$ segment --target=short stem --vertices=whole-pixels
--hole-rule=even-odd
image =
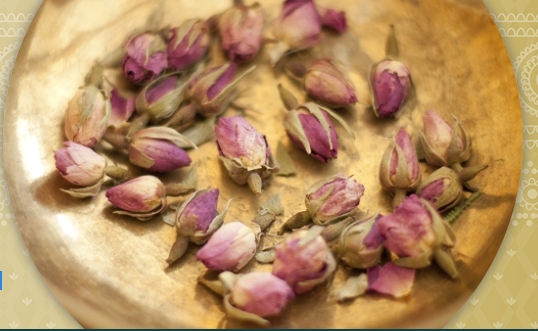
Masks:
[[[194,123],[194,119],[197,113],[197,108],[192,102],[176,111],[163,125],[164,126],[173,128],[177,130],[177,131],[181,131],[193,125]]]
[[[185,200],[185,197],[183,196],[166,196],[166,198],[167,206],[171,206],[178,205],[182,204]]]
[[[211,280],[207,279],[202,276],[201,276],[199,277],[198,278],[198,282],[202,284],[211,290],[215,293],[223,296],[225,291],[222,282],[219,280]]]
[[[257,172],[251,172],[248,177],[247,182],[250,189],[254,192],[256,196],[260,196],[262,193],[262,180],[260,176]]]
[[[450,165],[450,169],[451,168],[457,173],[459,173],[463,168],[460,163],[454,163]]]
[[[394,195],[392,203],[392,207],[395,208],[402,203],[406,196],[406,190],[402,189],[396,189],[394,193]]]
[[[105,168],[105,174],[110,177],[116,180],[123,181],[127,180],[133,177],[130,171],[124,168],[116,166],[109,166]]]
[[[178,235],[178,236],[172,247],[168,257],[166,261],[169,265],[180,259],[185,253],[188,247],[189,243],[189,238],[184,236]]]
[[[294,215],[283,224],[279,230],[278,233],[280,235],[287,231],[290,231],[294,229],[300,228],[310,223],[312,219],[312,217],[308,211],[304,211],[298,213]]]
[[[289,111],[296,109],[300,106],[298,101],[293,94],[283,87],[282,84],[278,84],[278,89],[280,96],[281,99],[286,109]]]
[[[137,118],[132,122],[126,137],[127,140],[130,140],[133,135],[138,131],[146,127],[149,121],[149,115],[145,114],[143,114]]]
[[[394,59],[398,58],[399,54],[397,38],[396,39],[394,26],[395,25],[391,24],[389,34],[386,41],[386,47],[385,49],[386,57]]]
[[[122,134],[119,134],[113,131],[107,130],[107,131],[103,137],[103,140],[109,143],[113,147],[117,150],[121,151],[126,154],[126,149],[128,148],[129,144],[127,140],[126,141],[126,136]]]
[[[342,232],[344,228],[348,226],[350,224],[356,220],[352,217],[350,216],[337,223],[331,224],[327,226],[322,230],[321,235],[325,240],[327,242],[329,242],[338,238]]]
[[[189,184],[179,183],[170,183],[165,185],[165,189],[167,196],[179,196],[187,194],[193,192],[196,188]]]

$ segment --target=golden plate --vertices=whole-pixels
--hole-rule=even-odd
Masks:
[[[320,286],[310,293],[298,297],[270,326],[280,328],[441,327],[457,312],[481,281],[495,256],[503,238],[515,203],[522,158],[522,121],[516,84],[511,64],[500,35],[485,6],[479,0],[420,0],[344,1],[317,0],[318,4],[346,10],[351,31],[340,37],[325,31],[324,41],[315,51],[343,62],[357,87],[359,100],[365,104],[368,93],[366,77],[371,64],[382,59],[389,24],[394,23],[400,44],[401,60],[410,67],[418,93],[418,106],[399,120],[380,121],[362,104],[342,113],[356,132],[354,141],[338,126],[342,147],[338,159],[325,165],[314,161],[289,143],[281,123],[285,111],[279,100],[276,85],[278,81],[291,88],[292,84],[284,77],[276,77],[267,63],[267,48],[257,62],[258,68],[244,80],[239,88],[250,87],[243,95],[243,103],[250,104],[255,111],[247,111],[246,118],[266,136],[274,153],[279,141],[283,141],[298,170],[296,177],[274,177],[261,198],[255,198],[247,188],[235,185],[219,165],[215,144],[210,142],[190,154],[193,159],[202,161],[198,172],[200,188],[211,186],[221,188],[221,206],[228,198],[234,198],[226,221],[238,219],[246,222],[253,218],[261,202],[279,192],[285,207],[285,215],[277,220],[271,231],[284,219],[304,208],[304,192],[317,179],[340,171],[353,176],[367,187],[359,209],[359,215],[388,210],[390,198],[381,188],[377,178],[379,162],[391,136],[402,125],[416,134],[422,125],[421,116],[426,109],[436,110],[447,118],[453,113],[460,118],[473,139],[471,165],[490,164],[489,168],[473,181],[485,192],[454,224],[458,244],[451,250],[461,276],[453,282],[435,266],[418,271],[412,293],[405,299],[397,300],[370,294],[343,305],[335,303],[334,294],[350,272],[339,267],[332,287]],[[180,263],[168,269],[165,260],[175,237],[175,229],[157,219],[145,223],[113,214],[103,192],[94,199],[76,200],[59,191],[70,186],[55,171],[53,152],[62,146],[64,138],[61,124],[66,106],[94,61],[118,46],[131,31],[142,26],[147,17],[160,2],[147,0],[45,0],[33,21],[21,48],[12,74],[5,114],[4,160],[12,206],[24,241],[38,269],[55,296],[83,327],[243,327],[248,325],[225,319],[221,299],[195,281],[205,268],[195,260],[195,248],[191,248]],[[162,2],[164,10],[163,25],[169,23],[177,25],[187,18],[207,17],[228,7],[232,1],[204,1],[171,0]],[[280,0],[262,0],[269,18],[275,17],[281,6]],[[245,270],[270,270],[253,262]],[[183,178],[186,169],[167,177]]]

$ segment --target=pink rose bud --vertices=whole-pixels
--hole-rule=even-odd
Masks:
[[[333,9],[328,8],[324,8],[318,7],[318,11],[320,15],[321,19],[322,26],[329,28],[340,33],[343,33],[347,31],[347,23],[344,11],[337,11]]]
[[[270,56],[273,64],[277,62],[286,52],[291,51],[304,49],[312,47],[320,40],[321,24],[321,18],[312,0],[286,0],[283,5],[281,13],[274,22],[273,31],[275,38],[279,41],[271,51]]]
[[[186,21],[178,27],[171,29],[168,37],[169,39],[167,47],[167,51],[168,67],[175,71],[184,70],[200,60],[206,53],[209,47],[210,41],[210,37],[209,28],[206,22],[198,19],[192,19]]]
[[[455,120],[456,130],[446,121],[434,111],[428,111],[423,115],[424,130],[421,134],[421,140],[424,150],[425,158],[428,163],[435,166],[449,166],[455,163],[460,163],[466,161],[470,155],[469,149],[470,141],[468,140],[466,132],[459,121]]]
[[[319,234],[321,231],[321,227],[314,227],[307,231],[303,230],[296,231],[286,237],[283,243],[279,244],[276,248],[275,259],[273,263],[272,274],[282,279],[287,282],[297,295],[308,291],[317,285],[327,280],[336,269],[336,262],[329,248],[324,240]]]
[[[413,143],[409,134],[401,127],[394,139],[386,150],[381,163],[379,175],[380,182],[384,188],[397,194],[398,201],[394,201],[393,205],[395,206],[399,204],[407,191],[414,191],[420,183],[421,176],[419,167],[419,163]]]
[[[394,60],[385,60],[375,65],[370,75],[370,82],[373,94],[373,108],[376,115],[380,118],[385,118],[394,117],[398,115],[402,109],[409,91],[411,83],[411,75],[409,70],[405,65],[398,61]]]
[[[353,179],[341,173],[335,175],[317,182],[310,187],[306,194],[306,204],[307,210],[312,216],[314,223],[322,225],[335,221],[349,215],[359,204],[364,191],[364,186]]]
[[[92,85],[87,85],[79,89],[73,98],[69,101],[64,120],[64,129],[67,139],[88,147],[93,147],[101,140],[106,130],[111,111],[110,99],[104,95],[98,88]]]
[[[148,84],[141,90],[136,99],[136,108],[138,113],[148,116],[153,120],[160,120],[171,117],[178,108],[183,100],[183,95],[186,88],[186,80],[179,74],[174,73],[162,76],[154,80]]]
[[[232,62],[216,67],[211,68],[195,78],[190,82],[188,87],[189,93],[197,107],[199,113],[205,117],[209,117],[218,115],[224,112],[232,100],[233,92],[234,88],[242,77],[255,68],[251,68],[238,78],[234,80],[238,65]]]
[[[157,177],[147,175],[138,177],[113,187],[106,191],[106,196],[113,205],[126,212],[115,212],[115,213],[128,215],[145,219],[163,211],[167,207],[166,203],[165,188],[163,184]]]
[[[334,107],[343,107],[351,105],[357,102],[357,99],[354,85],[347,76],[332,60],[326,59],[320,59],[315,61],[308,67],[307,72],[304,78],[304,87],[306,92],[311,98],[319,101]]]
[[[260,180],[269,176],[271,172],[278,171],[278,167],[274,165],[270,149],[264,136],[260,133],[242,117],[221,117],[216,125],[215,131],[220,158],[224,164],[229,174],[236,183],[240,185],[249,184],[249,187],[257,194],[261,194],[261,182],[253,182],[255,176]]]
[[[442,167],[430,174],[418,187],[416,193],[420,197],[431,202],[438,210],[442,211],[449,210],[464,200],[463,188],[457,173],[453,170],[446,167]]]
[[[405,296],[410,293],[415,277],[415,270],[406,268],[400,267],[391,262],[387,262],[382,266],[377,265],[372,267],[367,270],[368,286],[368,290],[398,298]]]
[[[110,100],[111,106],[111,114],[108,122],[108,126],[116,127],[120,126],[129,120],[135,110],[135,98],[123,98],[117,90],[113,89],[111,92]]]
[[[258,54],[260,48],[263,42],[264,14],[262,7],[257,3],[250,6],[242,5],[237,5],[224,12],[219,19],[218,24],[218,28],[221,39],[221,46],[226,53],[230,61],[239,62],[243,62],[251,60],[254,56]]]
[[[375,265],[379,262],[383,251],[383,240],[377,228],[377,221],[382,216],[376,215],[372,217],[352,223],[343,230],[340,236],[338,244],[338,254],[340,259],[349,266],[360,269],[366,269]]]
[[[192,163],[189,156],[182,147],[182,143],[188,140],[173,129],[164,127],[149,127],[138,131],[132,136],[128,151],[130,162],[140,167],[153,172],[167,172],[175,170],[179,168],[188,166]]]
[[[197,260],[201,261],[209,270],[230,271],[236,272],[243,268],[252,258],[256,254],[257,240],[254,231],[239,221],[236,221],[225,224],[218,229],[201,249],[197,252],[196,256]]]
[[[212,227],[219,214],[217,210],[217,205],[219,194],[219,189],[213,189],[211,190],[202,190],[194,193],[185,201],[177,212],[176,217],[176,223],[178,234],[194,239],[200,244],[204,243],[212,233],[216,231],[220,225],[217,227]],[[218,220],[222,222],[222,218]]]
[[[84,146],[71,141],[64,142],[64,148],[55,151],[54,156],[57,170],[58,170],[64,179],[73,184],[79,186],[89,186],[95,184],[101,180],[105,176],[106,161],[103,157],[95,152],[90,148]]]
[[[294,292],[286,282],[270,273],[264,272],[253,272],[243,275],[239,275],[230,290],[229,303],[236,308],[249,313],[262,317],[271,317],[279,315],[287,305],[295,296]]]
[[[431,264],[431,260],[434,259],[444,271],[448,273],[451,277],[455,277],[457,273],[453,261],[449,255],[441,249],[442,244],[444,243],[447,235],[454,241],[453,234],[449,226],[441,217],[436,209],[428,201],[424,200],[413,194],[403,200],[401,204],[395,208],[393,213],[380,218],[377,224],[379,232],[384,241],[384,246],[399,257],[393,262],[400,266],[410,268],[422,268]]]
[[[126,53],[123,58],[122,62],[122,66],[125,76],[132,82],[136,84],[144,84],[152,80],[164,70],[167,66],[166,44],[164,40],[158,33],[146,32],[133,36],[125,43],[124,48]]]

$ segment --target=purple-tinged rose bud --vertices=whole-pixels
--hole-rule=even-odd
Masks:
[[[155,215],[161,212],[167,208],[165,189],[164,184],[156,177],[148,175],[138,177],[113,187],[106,191],[106,196],[111,203],[123,211],[115,211],[114,213],[127,215],[135,217],[141,220],[146,220]]]
[[[378,118],[384,118],[395,117],[399,115],[407,98],[411,84],[411,74],[408,68],[400,62],[395,60],[384,60],[374,66],[370,75],[370,83],[372,91],[373,110]]]
[[[320,15],[321,19],[322,26],[329,28],[340,33],[343,33],[347,31],[347,23],[344,11],[337,11],[330,8],[326,8],[318,7],[318,11]]]
[[[89,186],[97,183],[105,176],[106,161],[103,157],[95,152],[90,148],[84,146],[71,141],[64,142],[64,148],[55,151],[54,155],[56,167],[64,179],[73,184],[79,186]]]
[[[312,0],[286,0],[283,5],[282,10],[280,14],[275,21],[273,27],[273,32],[277,41],[279,41],[271,51],[270,56],[273,64],[277,62],[286,52],[304,49],[312,47],[320,40],[321,24],[321,18]]]
[[[431,264],[431,260],[435,259],[439,266],[452,277],[456,276],[457,272],[453,261],[447,253],[443,251],[441,247],[445,242],[447,235],[454,241],[454,237],[449,225],[442,219],[437,210],[427,201],[413,194],[403,200],[401,204],[395,208],[393,213],[382,217],[378,221],[378,229],[380,234],[384,241],[384,246],[399,257],[393,262],[401,267],[416,268],[422,268]]]
[[[99,142],[105,133],[110,115],[111,111],[110,99],[103,94],[98,88],[92,85],[87,85],[79,89],[73,98],[69,101],[64,120],[64,129],[67,139],[88,147],[93,147]]]
[[[443,211],[448,210],[454,207],[464,199],[463,188],[457,173],[453,170],[446,167],[442,167],[430,174],[418,187],[416,193],[419,197],[431,202],[439,211]]]
[[[423,115],[424,129],[420,136],[424,151],[425,158],[428,163],[435,166],[450,166],[456,163],[460,163],[466,161],[470,155],[469,149],[470,143],[466,132],[459,121],[456,118],[455,123],[456,129],[443,119],[440,115],[433,111],[428,111]]]
[[[321,59],[314,61],[308,68],[304,80],[304,89],[309,96],[314,99],[334,107],[343,107],[351,105],[357,102],[357,99],[354,85],[344,72],[330,59]]]
[[[391,262],[387,262],[382,266],[377,265],[372,267],[367,270],[368,285],[367,290],[374,291],[378,293],[392,296],[398,298],[405,296],[410,293],[414,281],[415,273],[414,269],[400,267]]]
[[[250,124],[242,117],[222,117],[216,126],[215,131],[220,158],[232,179],[239,185],[243,185],[248,183],[250,188],[257,194],[261,194],[261,180],[267,177],[273,172],[278,171],[278,167],[275,163],[265,137],[261,134]]]
[[[122,63],[122,68],[127,79],[136,84],[144,84],[152,80],[164,70],[167,66],[166,44],[164,40],[159,34],[150,32],[145,32],[132,37],[125,43],[124,48],[126,53],[123,58]]]
[[[236,272],[243,268],[252,258],[255,254],[257,245],[257,239],[253,230],[239,221],[235,221],[223,225],[213,234],[204,246],[197,252],[196,256],[197,260],[201,261],[209,270],[230,271]]]
[[[167,118],[173,115],[180,105],[183,100],[183,95],[186,88],[186,79],[181,74],[173,73],[158,78],[148,84],[141,90],[136,99],[136,106],[137,112],[148,117],[153,120],[159,120]]]
[[[264,14],[262,7],[257,2],[251,6],[242,5],[237,5],[224,12],[219,19],[218,24],[218,28],[221,39],[221,47],[227,54],[229,60],[236,62],[243,62],[251,60],[254,56],[258,54],[260,48],[263,42]]]
[[[275,258],[273,263],[272,274],[282,279],[287,282],[297,295],[308,291],[317,285],[327,280],[336,269],[336,262],[329,248],[323,238],[319,235],[321,231],[321,227],[314,227],[307,231],[305,230],[296,231],[289,235],[284,241],[276,247]]]
[[[237,69],[237,63],[232,62],[216,67],[210,68],[200,75],[194,78],[189,84],[188,88],[189,94],[196,105],[200,114],[205,117],[209,117],[218,115],[224,112],[232,100],[234,88],[245,75],[254,69],[254,66],[248,70],[238,78],[234,80]]]
[[[383,251],[383,240],[377,228],[377,221],[382,215],[376,215],[374,216],[357,222],[353,222],[344,229],[340,236],[338,244],[338,254],[341,261],[354,268],[366,269],[375,265],[379,262]]]
[[[307,192],[305,201],[307,209],[315,223],[321,225],[327,224],[347,216],[357,207],[364,192],[364,186],[353,179],[341,173],[339,173],[326,179],[321,180],[312,185]]]
[[[264,272],[254,272],[235,276],[230,285],[228,302],[234,307],[245,312],[256,315],[260,317],[271,317],[279,315],[287,305],[295,296],[294,292],[286,282],[270,273]],[[223,275],[225,280],[231,275]]]
[[[132,136],[128,151],[130,162],[140,167],[153,172],[167,172],[175,170],[179,168],[188,166],[192,163],[189,156],[182,147],[189,144],[189,140],[171,128],[163,127],[149,127],[138,131]]]
[[[206,22],[198,19],[192,19],[186,21],[178,27],[171,29],[168,37],[169,39],[167,47],[167,51],[168,67],[175,71],[183,70],[189,67],[201,59],[206,53],[209,47],[210,41],[210,37],[209,28]]]
[[[111,110],[111,114],[107,125],[117,128],[129,120],[135,110],[135,98],[133,97],[123,98],[117,90],[113,89],[110,96]]]
[[[393,204],[395,206],[399,204],[405,195],[405,192],[414,191],[419,185],[421,177],[418,160],[415,149],[410,136],[402,127],[386,150],[381,163],[379,175],[380,182],[384,188],[395,193],[395,200]]]

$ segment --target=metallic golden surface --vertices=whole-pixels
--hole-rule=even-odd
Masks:
[[[296,177],[274,177],[261,197],[255,198],[246,187],[238,187],[225,173],[218,159],[215,144],[211,142],[190,153],[193,159],[201,161],[198,171],[200,188],[211,186],[221,188],[220,207],[230,198],[234,198],[225,221],[237,219],[247,222],[253,218],[261,202],[275,193],[280,193],[286,212],[269,230],[273,233],[284,219],[304,209],[304,193],[315,180],[340,171],[353,176],[367,187],[357,215],[388,212],[391,197],[381,189],[377,176],[379,163],[391,136],[403,125],[415,136],[422,126],[421,115],[428,109],[436,110],[447,118],[456,114],[472,137],[471,166],[486,163],[491,166],[474,180],[474,184],[484,189],[484,194],[454,224],[458,243],[451,251],[461,276],[453,282],[435,266],[418,271],[414,288],[407,298],[396,300],[377,295],[368,295],[342,305],[336,303],[334,295],[349,274],[357,274],[340,267],[330,288],[321,286],[295,300],[280,317],[272,319],[272,327],[302,328],[329,327],[441,327],[457,312],[481,281],[497,252],[505,233],[516,198],[522,159],[522,119],[513,71],[502,40],[485,6],[479,1],[360,0],[344,1],[316,0],[320,4],[346,10],[350,31],[341,37],[324,31],[324,42],[314,50],[342,62],[357,88],[360,104],[341,113],[356,132],[354,141],[338,125],[341,147],[338,160],[322,165],[291,145],[281,124],[285,110],[279,99],[276,86],[278,82],[298,93],[299,89],[283,76],[277,77],[267,63],[267,47],[256,61],[258,66],[240,85],[242,103],[252,106],[245,117],[266,136],[274,152],[279,141],[283,141],[298,170]],[[118,46],[131,31],[142,26],[147,17],[160,2],[148,0],[45,0],[24,40],[12,74],[5,114],[4,160],[12,206],[24,241],[40,273],[57,298],[82,325],[88,327],[252,327],[225,317],[221,299],[197,283],[196,279],[205,269],[195,258],[196,247],[191,247],[181,262],[168,268],[165,260],[175,237],[175,229],[156,218],[146,223],[114,214],[102,191],[95,199],[75,200],[59,190],[70,186],[55,170],[53,152],[63,146],[62,120],[66,106],[94,61]],[[411,69],[418,94],[417,107],[397,120],[379,121],[366,106],[368,94],[366,77],[371,64],[382,59],[389,23],[395,23],[400,45],[400,57]],[[209,16],[227,8],[232,1],[205,1],[164,0],[162,27],[168,23],[176,25],[189,18]],[[281,0],[261,0],[262,4],[271,19],[279,12]],[[182,179],[187,169],[167,176],[165,180]],[[271,269],[251,262],[244,271]],[[125,160],[116,155],[111,159],[121,163]]]

